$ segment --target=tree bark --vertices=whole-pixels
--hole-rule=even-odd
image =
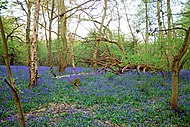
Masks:
[[[31,56],[30,71],[30,77],[29,88],[34,87],[32,86],[37,85],[38,77],[37,61],[37,46],[38,30],[39,16],[40,4],[40,0],[37,0],[35,3],[34,21],[33,34],[31,44]]]
[[[161,0],[157,0],[157,11],[158,21],[159,33],[159,37],[162,37],[163,33],[162,28],[161,16],[160,12],[161,14]]]
[[[31,10],[32,4],[29,0],[27,3],[26,1],[27,7],[27,11],[28,9],[27,16],[27,20],[26,33],[26,37],[27,51],[27,66],[31,67],[30,66],[30,54],[31,56],[30,49],[30,27],[31,23],[30,19],[31,15]]]
[[[173,56],[172,57],[173,53],[173,51],[172,53],[174,45],[171,38],[171,30],[169,30],[168,33],[167,37],[168,36],[169,51],[169,55],[168,53],[169,59],[169,63],[168,61],[169,64],[168,66],[170,70],[171,68],[171,67]],[[167,11],[168,25],[168,29],[171,29],[171,13],[170,0],[167,0]]]
[[[62,60],[61,58],[62,62],[61,61],[62,70],[60,71],[64,72],[66,67],[67,67],[67,54],[68,52],[67,49],[68,51],[67,46],[67,40],[66,36],[67,28],[66,24],[67,25],[66,23],[67,19],[66,15],[65,11],[66,12],[65,2],[66,1],[62,0],[60,2],[60,8],[61,14],[64,14],[64,16],[61,16],[60,19],[60,28],[62,29],[60,29],[62,41],[63,43],[62,56]]]
[[[175,57],[174,58],[172,68],[172,93],[171,106],[172,110],[177,110],[178,106],[178,81],[179,73],[181,66],[181,62],[180,64],[182,57],[183,59],[184,54],[186,53],[190,43],[190,25],[186,33],[186,34],[182,47]]]
[[[26,126],[25,123],[24,116],[23,114],[21,105],[19,96],[15,87],[15,84],[13,80],[11,70],[9,61],[8,56],[8,52],[7,39],[5,35],[3,24],[1,19],[1,15],[0,17],[0,28],[3,42],[4,48],[4,57],[5,63],[7,68],[8,76],[10,83],[6,80],[5,80],[7,84],[8,84],[11,89],[14,96],[15,103],[18,111],[18,115],[20,120],[20,125],[21,127],[25,127]]]

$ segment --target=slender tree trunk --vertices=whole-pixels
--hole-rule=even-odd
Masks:
[[[133,55],[135,53],[135,49],[137,45],[137,40],[133,32],[131,25],[130,25],[130,20],[127,13],[127,10],[126,9],[125,3],[123,3],[124,4],[124,9],[125,9],[125,15],[127,19],[127,23],[129,27],[130,33],[131,33],[133,40],[133,42],[132,42]],[[123,1],[124,2],[124,1]]]
[[[79,17],[77,25],[74,32],[74,37],[71,32],[69,35],[69,37],[71,45],[71,56],[70,54],[71,57],[71,61],[73,73],[75,69],[75,62],[74,58],[75,60],[74,51],[74,46],[76,33],[80,22],[80,15],[79,15],[78,19]]]
[[[161,0],[157,0],[157,12],[158,20],[159,34],[159,38],[161,38],[163,34],[162,28],[161,15]]]
[[[165,48],[164,49],[163,36],[162,26],[161,15],[161,6],[162,8],[161,4],[161,0],[158,0],[157,3],[157,9],[158,23],[159,34],[158,38],[158,42],[160,45],[161,56],[163,63],[164,67],[167,67],[167,61],[165,60],[167,60]]]
[[[29,88],[30,88],[35,85],[37,85],[38,76],[37,63],[37,46],[38,30],[39,15],[40,5],[40,0],[37,0],[35,3],[35,8],[34,19],[34,23],[33,34],[31,44],[31,56],[30,71],[30,79]]]
[[[102,32],[104,21],[106,16],[107,8],[107,0],[104,0],[104,13],[102,17],[102,20],[99,31],[99,35],[97,41],[95,43],[95,48],[93,54],[93,60],[96,60],[98,51],[99,43],[100,41],[98,40],[101,40],[102,36]],[[97,63],[93,63],[95,64],[93,65],[95,70],[98,70],[98,66]]]
[[[169,43],[168,41],[169,47],[169,65],[168,65],[171,70],[172,59],[173,61],[173,55],[172,57],[173,53],[173,51],[172,53],[174,45],[173,44],[171,37],[171,30],[169,30],[168,33],[168,39]],[[167,0],[167,10],[168,24],[168,29],[171,29],[171,13],[170,0]]]
[[[45,8],[44,8],[44,5],[41,5],[42,15],[43,16],[43,19],[44,21],[43,22],[44,22],[44,28],[45,28],[44,35],[45,35],[46,48],[48,49],[49,48],[48,36],[47,36],[47,22],[46,23]],[[49,54],[48,54],[48,63],[49,63]],[[48,5],[46,6],[47,9]],[[47,3],[46,3],[47,4]],[[49,52],[48,53],[49,53]]]
[[[172,92],[171,107],[173,110],[177,110],[178,106],[178,82],[179,72],[181,67],[180,62],[184,55],[186,53],[190,43],[190,25],[188,29],[189,30],[187,30],[185,38],[181,49],[180,50],[174,58],[173,64],[172,67]]]
[[[58,32],[57,37],[57,58],[58,72],[61,72],[63,70],[62,65],[62,55],[61,51],[62,47],[61,49],[60,38],[60,17],[58,16],[58,25],[57,34]],[[58,0],[57,0],[58,8],[58,15],[61,15],[60,14],[60,7],[61,9],[60,5],[60,1]]]
[[[25,127],[25,123],[24,116],[23,114],[21,105],[19,96],[15,87],[15,84],[13,80],[11,70],[9,61],[8,56],[8,52],[7,39],[5,35],[3,24],[1,19],[1,15],[0,17],[0,28],[3,42],[4,48],[4,58],[8,73],[8,76],[10,83],[9,82],[5,80],[11,89],[14,96],[15,103],[18,111],[18,115],[20,120],[20,125],[21,127]]]
[[[67,51],[68,53],[67,49],[68,51],[67,46],[67,37],[66,39],[67,25],[66,27],[67,23],[66,25],[67,18],[65,13],[64,15],[60,17],[60,22],[61,20],[60,26],[61,30],[60,28],[61,34],[61,36],[63,44],[63,48],[62,51],[63,49],[62,54],[63,54],[62,57],[62,66],[63,70],[60,71],[65,71],[65,69],[67,66]],[[64,0],[61,0],[60,5],[61,14],[62,14],[66,12],[66,9]]]
[[[144,37],[146,37],[145,42],[147,44],[149,40],[149,36],[148,29],[149,23],[148,10],[148,0],[146,0],[145,3],[145,8],[146,12],[145,10],[146,14],[146,18],[145,16],[146,22],[146,33],[145,31],[146,36]]]
[[[30,66],[30,53],[31,55],[30,50],[30,27],[31,23],[30,19],[31,15],[31,9],[32,3],[29,1],[28,0],[27,7],[28,10],[27,15],[27,20],[26,33],[26,37],[27,51],[27,66],[31,67]]]
[[[44,25],[43,23],[44,27],[44,32],[45,40],[47,51],[48,51],[49,47],[49,42],[47,32],[47,26],[46,17],[48,16],[45,16],[46,9],[48,11],[47,7],[48,9],[48,2],[45,3],[44,3],[41,5],[42,15],[44,22],[43,20]],[[48,53],[48,66],[50,62],[49,56],[49,52],[46,53]],[[45,6],[46,4],[46,8]]]
[[[51,5],[52,9],[50,14],[49,25],[49,45],[48,50],[49,58],[49,62],[50,72],[53,73],[53,69],[52,60],[52,41],[51,37],[52,39],[51,35],[52,25],[53,18],[54,4],[54,0],[52,0],[52,7]]]
[[[45,5],[41,5],[42,9],[42,14],[44,21],[45,33],[46,45],[48,52],[48,64],[50,68],[50,73],[53,73],[52,57],[52,45],[51,34],[52,24],[53,16],[54,4],[54,0],[52,0],[51,13],[49,13],[49,6],[48,8],[49,4],[49,1],[46,1],[46,8],[45,10],[43,6]],[[47,30],[47,26],[46,17],[44,13],[45,13],[46,10],[48,15],[49,21],[49,25]],[[49,31],[48,33],[46,32]]]
[[[74,56],[74,42],[75,40],[72,34],[73,33],[69,33],[70,49],[71,49],[70,57],[71,57],[72,70],[74,71],[75,67]]]

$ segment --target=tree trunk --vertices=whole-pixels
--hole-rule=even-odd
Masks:
[[[163,37],[162,25],[161,16],[161,8],[162,10],[161,6],[162,8],[161,4],[161,0],[158,0],[157,3],[157,9],[158,23],[159,36],[158,37],[158,42],[160,45],[161,56],[163,63],[164,67],[167,67],[167,62],[166,59],[167,61],[166,52],[164,48]]]
[[[149,40],[149,36],[148,29],[149,23],[148,10],[148,0],[145,1],[145,6],[146,18],[145,16],[146,22],[146,33],[145,31],[146,36],[144,37],[146,37],[145,42],[147,44]]]
[[[45,10],[43,6],[45,5],[41,5],[42,9],[42,14],[44,21],[45,33],[46,45],[48,52],[48,64],[50,68],[50,73],[53,73],[52,57],[52,43],[51,36],[52,22],[53,18],[54,4],[54,0],[52,0],[51,13],[49,13],[49,9],[50,10],[48,6],[49,6],[49,1],[46,1],[46,6]],[[49,25],[47,30],[47,26],[46,17],[44,13],[45,13],[46,10],[48,15],[49,21]],[[47,31],[49,31],[48,34],[50,35],[47,35]]]
[[[69,33],[68,37],[69,35],[70,47],[71,51],[70,55],[71,59],[72,68],[73,72],[75,68],[74,55],[74,42],[75,40],[72,34],[73,33]],[[78,26],[78,25],[77,24],[77,26]]]
[[[10,66],[9,60],[8,57],[8,52],[7,39],[5,35],[3,24],[1,19],[1,15],[0,17],[0,28],[3,42],[4,48],[4,57],[5,63],[7,68],[8,76],[10,83],[6,80],[5,80],[11,89],[14,96],[15,103],[18,111],[18,115],[20,120],[20,125],[21,127],[25,127],[25,123],[24,116],[23,114],[21,105],[19,96],[15,87],[14,81],[13,80],[11,71]]]
[[[57,71],[60,72],[63,70],[62,66],[61,62],[62,64],[62,55],[61,51],[62,47],[61,49],[60,38],[60,17],[58,16],[58,22],[57,37],[57,64],[58,68]],[[58,15],[61,15],[60,14],[60,7],[61,9],[60,5],[60,1],[58,0],[57,0],[58,8]]]
[[[53,18],[54,4],[54,0],[52,0],[52,7],[51,5],[52,9],[50,14],[49,23],[49,43],[48,52],[49,56],[47,57],[49,57],[49,61],[50,73],[53,73],[53,69],[52,60],[52,41],[51,36],[52,24]]]
[[[169,63],[168,67],[169,67],[170,70],[171,68],[172,61],[173,59],[173,55],[172,57],[173,53],[173,51],[172,53],[174,45],[173,44],[171,37],[171,30],[169,30],[168,32],[168,36],[167,39],[168,37],[169,51],[169,55],[168,53],[169,57],[169,62],[167,63]],[[171,11],[170,4],[170,0],[167,0],[167,11],[168,25],[168,29],[171,29]]]
[[[178,67],[179,63],[177,62],[176,61],[173,65],[172,70],[172,101],[171,102],[173,111],[174,110],[176,110],[178,106],[178,85],[179,71],[179,65]]]
[[[27,14],[27,20],[26,33],[26,37],[27,51],[27,66],[31,67],[30,66],[30,56],[31,58],[30,54],[31,56],[30,49],[30,27],[31,23],[30,19],[31,15],[31,10],[32,4],[29,0],[27,4],[26,2],[28,11]]]
[[[67,67],[67,51],[68,53],[67,49],[68,51],[67,46],[67,41],[66,36],[67,28],[66,24],[67,25],[66,23],[67,19],[65,12],[66,12],[66,9],[64,0],[61,0],[60,2],[60,6],[61,14],[65,14],[64,15],[60,17],[60,26],[61,36],[63,44],[62,55],[62,64],[61,62],[62,70],[60,70],[64,72],[66,67]]]
[[[159,37],[162,37],[163,33],[162,28],[161,16],[160,12],[161,14],[161,0],[157,0],[157,11],[158,21],[159,33]]]
[[[93,54],[93,60],[96,60],[98,51],[99,43],[100,41],[98,40],[101,40],[102,36],[102,32],[104,21],[106,16],[107,8],[107,0],[104,0],[104,13],[103,14],[101,23],[99,31],[99,35],[97,41],[95,43],[95,48]],[[98,66],[97,63],[93,63],[95,64],[93,65],[95,70],[98,70]]]
[[[179,73],[181,66],[180,62],[184,55],[186,53],[190,43],[190,25],[186,33],[186,34],[182,47],[175,57],[174,58],[173,64],[172,67],[172,92],[171,107],[173,110],[177,110],[178,106],[178,81]]]
[[[33,30],[33,34],[31,44],[31,56],[30,71],[30,79],[29,88],[31,88],[33,86],[37,84],[38,77],[37,62],[37,46],[38,30],[39,15],[40,5],[40,0],[37,0],[35,3],[34,21],[34,25],[32,26],[34,26]]]

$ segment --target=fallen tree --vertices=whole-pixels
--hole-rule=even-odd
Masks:
[[[153,74],[154,73],[160,72],[162,75],[163,77],[164,75],[163,70],[160,68],[151,66],[147,64],[133,64],[130,62],[129,62],[126,64],[120,60],[119,60],[116,58],[112,56],[111,56],[106,55],[102,56],[98,58],[93,60],[94,59],[86,59],[82,61],[84,62],[89,65],[89,64],[92,65],[95,63],[100,67],[103,68],[97,72],[101,72],[103,71],[107,72],[107,71],[117,74],[122,74],[127,71],[131,71],[131,72],[135,70],[139,75],[141,71],[142,72],[149,72]]]

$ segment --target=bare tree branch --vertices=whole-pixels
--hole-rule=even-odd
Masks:
[[[70,9],[63,13],[54,17],[55,18],[51,18],[54,19],[58,17],[58,16],[62,17],[67,13],[74,10],[75,9],[76,9],[92,1],[96,2],[98,0],[89,0],[75,7]]]

